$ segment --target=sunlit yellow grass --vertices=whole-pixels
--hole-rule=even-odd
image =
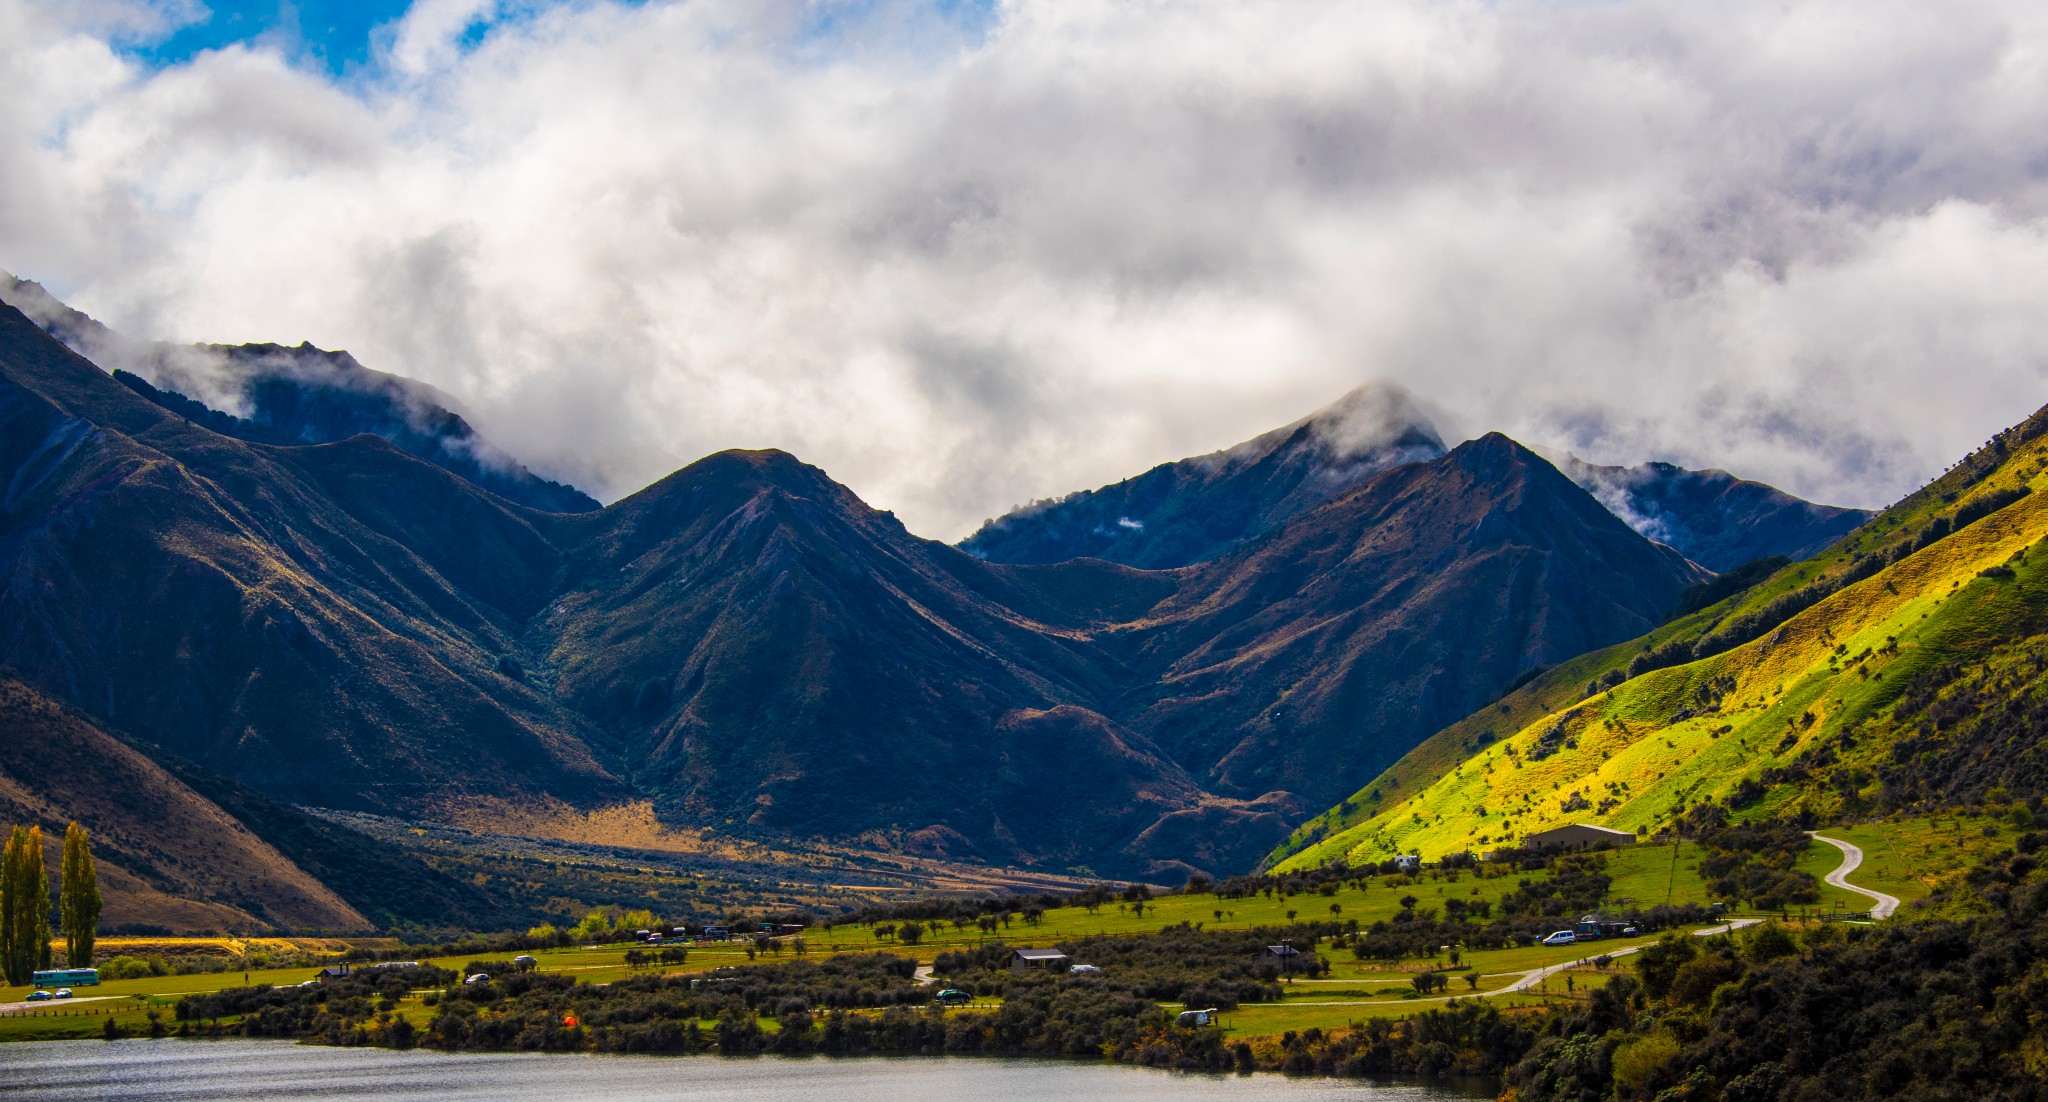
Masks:
[[[1310,866],[1338,857],[1362,864],[1400,853],[1440,854],[1491,848],[1537,831],[1577,821],[1652,832],[1671,824],[1673,811],[1708,798],[1725,799],[1743,780],[1790,761],[1816,741],[1874,712],[1886,690],[1940,657],[1936,640],[1980,611],[2002,583],[1978,575],[2048,535],[2048,494],[2036,493],[1869,578],[1832,595],[1756,641],[1711,658],[1645,674],[1599,695],[1534,719],[1415,788],[1415,770],[1397,767],[1353,802],[1370,807],[1374,787],[1382,793],[1380,810],[1290,857],[1280,868]],[[1716,713],[1680,720],[1673,718],[1699,688],[1718,678],[1733,681]],[[1530,759],[1544,733],[1561,725],[1578,743],[1539,761]],[[2037,556],[2014,567],[2030,575],[2045,569]],[[1565,810],[1574,791],[1593,807]],[[1445,757],[1440,745],[1421,752],[1435,761]],[[1484,720],[1484,714],[1454,729],[1462,734]],[[1409,791],[1400,794],[1391,783],[1409,777]]]

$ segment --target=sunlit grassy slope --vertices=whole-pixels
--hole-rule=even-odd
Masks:
[[[2048,527],[2048,411],[2043,411],[1815,558],[1787,567],[1752,589],[1629,643],[1578,658],[1434,736],[1357,794],[1301,828],[1269,861],[1284,867],[1493,848],[1550,827],[1579,821],[1653,834],[1686,808],[1711,799],[1749,815],[1807,807],[1827,817],[1999,797],[1996,763],[2025,749],[1988,747],[1943,734],[1945,720],[1921,731],[1928,709],[1968,692],[1971,706],[2036,695],[2044,681],[2037,656],[2048,628],[2048,548],[2037,548]],[[1787,619],[1766,612],[1799,592],[1829,594]],[[1744,620],[1772,625],[1741,645],[1698,647],[1701,639],[1742,637]],[[1944,522],[1956,527],[1946,538],[1928,538]],[[1692,661],[1674,658],[1684,647],[1700,652]]]

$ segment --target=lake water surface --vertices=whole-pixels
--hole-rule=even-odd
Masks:
[[[202,1102],[457,1100],[501,1102],[1091,1102],[1459,1102],[1492,1096],[1478,1089],[1252,1076],[1197,1075],[1097,1064],[978,1058],[770,1058],[476,1055],[302,1046],[287,1042],[130,1040],[0,1044],[0,1098],[61,1102],[132,1102],[187,1099]]]

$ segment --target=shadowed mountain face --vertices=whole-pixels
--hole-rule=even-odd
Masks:
[[[1170,568],[1210,560],[1354,488],[1380,470],[1443,455],[1445,448],[1434,427],[1406,394],[1392,385],[1368,384],[1315,415],[1225,451],[1165,464],[1124,482],[1028,506],[991,521],[959,545],[970,553],[997,563],[1044,564],[1090,556],[1143,568]]]
[[[976,856],[1084,861],[1164,813],[1201,802],[1198,786],[1147,742],[1093,711],[1128,674],[1091,637],[1108,622],[1141,611],[1174,589],[1174,579],[1096,563],[1042,578],[1030,571],[993,567],[913,535],[817,471],[778,451],[712,455],[582,524],[559,594],[536,626],[553,644],[557,697],[619,731],[639,781],[681,818],[806,836],[923,831],[911,844]]]
[[[186,763],[157,761],[26,685],[0,674],[0,813],[9,822],[41,824],[47,837],[61,837],[67,822],[82,821],[91,831],[106,908],[101,921],[110,930],[149,928],[159,931],[249,933],[282,928],[309,932],[360,933],[409,920],[453,928],[502,922],[497,901],[475,887],[353,832],[338,828]],[[54,874],[60,850],[46,846]]]
[[[1133,696],[1131,721],[1215,791],[1242,795],[1280,788],[1322,801],[1324,792],[1347,794],[1437,728],[1486,704],[1521,674],[1655,625],[1686,585],[1707,575],[1671,549],[1644,540],[1534,453],[1492,433],[1438,459],[1393,469],[1233,556],[1197,568],[1137,633],[1160,675]]]
[[[44,692],[185,758],[294,801],[366,808],[404,806],[416,792],[619,792],[621,787],[591,755],[585,722],[531,686],[500,671],[500,659],[519,656],[518,628],[542,602],[560,556],[527,518],[490,495],[373,437],[317,447],[269,448],[219,436],[147,402],[37,330],[16,310],[0,307],[0,664]]]
[[[526,510],[370,435],[318,446],[265,444],[223,435],[140,397],[9,309],[0,311],[0,668],[110,732],[284,801],[433,818],[476,798],[592,809],[646,796],[672,821],[757,836],[858,839],[920,852],[1157,876],[1246,868],[1281,838],[1305,808],[1339,797],[1441,723],[1484,703],[1525,670],[1644,631],[1702,571],[1630,530],[1540,458],[1498,435],[1357,478],[1348,490],[1302,505],[1275,475],[1268,503],[1292,517],[1196,566],[1150,572],[1088,558],[1049,566],[999,565],[911,534],[820,472],[776,451],[716,454],[603,511],[569,515]],[[1286,454],[1288,436],[1245,469]]]
[[[39,285],[0,274],[0,300],[17,307],[69,347],[111,371],[126,385],[152,402],[223,435],[270,444],[323,444],[369,433],[513,502],[548,512],[595,512],[600,504],[574,488],[539,477],[485,440],[454,410],[454,401],[431,386],[364,367],[346,352],[323,351],[305,343],[292,348],[273,344],[184,346],[131,342],[50,296]]]
[[[1796,561],[1810,557],[1862,525],[1873,512],[1813,504],[1760,483],[1743,480],[1721,470],[1690,470],[1658,461],[1634,467],[1599,466],[1568,457],[1559,469],[1646,536],[1676,548],[1694,561],[1721,573],[1758,559],[1780,556]]]
[[[274,922],[305,929],[360,933],[372,927],[362,914],[255,834],[151,760],[19,682],[1,675],[0,679],[0,813],[8,822],[41,824],[46,837],[61,837],[68,820],[90,822],[102,890],[108,904],[102,920],[109,929],[141,923],[185,929],[256,930]]]

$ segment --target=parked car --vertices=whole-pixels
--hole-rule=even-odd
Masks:
[[[1549,935],[1542,939],[1540,944],[1549,946],[1568,945],[1574,944],[1578,939],[1576,934],[1569,930],[1560,930]]]
[[[937,993],[934,999],[941,1004],[949,1006],[964,1005],[972,1001],[973,996],[964,991],[956,989],[946,989]]]
[[[1084,975],[1099,974],[1103,971],[1100,967],[1086,964],[1075,964],[1069,970],[1070,975]]]
[[[68,999],[74,996],[73,991],[69,988],[58,988],[52,994],[55,999]]]
[[[487,974],[480,973],[466,977],[463,981],[465,985],[472,985],[489,982],[491,977]]]
[[[42,990],[37,990],[29,993],[24,1000],[30,1002],[47,1001],[53,997],[50,992]]]

